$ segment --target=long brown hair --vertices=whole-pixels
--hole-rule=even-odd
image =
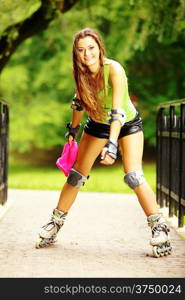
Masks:
[[[98,33],[93,29],[89,28],[85,28],[77,33],[74,38],[73,47],[73,72],[77,91],[80,98],[85,109],[91,117],[98,121],[103,121],[105,117],[105,114],[101,104],[100,99],[98,92],[105,90],[104,75],[104,62],[105,50],[102,39]],[[97,44],[99,48],[100,53],[99,57],[100,63],[100,67],[97,76],[93,79],[92,74],[88,67],[82,63],[78,56],[77,49],[78,41],[83,38],[87,37],[88,36],[93,38]]]

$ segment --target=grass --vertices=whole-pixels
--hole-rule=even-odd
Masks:
[[[45,168],[39,168],[12,164],[9,166],[8,183],[8,187],[14,189],[22,189],[45,190],[60,190],[66,181],[66,177],[57,167]],[[89,180],[86,183],[81,189],[81,191],[90,192],[98,192],[121,193],[132,193],[132,190],[123,182],[123,178],[124,174],[120,163],[112,166],[101,166],[99,167],[95,166],[91,171]],[[147,180],[152,189],[155,191],[155,164],[149,163],[151,164],[144,163],[143,166],[144,173]]]

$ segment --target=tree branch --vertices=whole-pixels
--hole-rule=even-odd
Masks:
[[[58,12],[64,13],[68,11],[78,0],[69,0],[71,1],[63,0],[42,0],[41,2],[42,4],[38,10],[29,18],[19,23],[10,26],[5,30],[0,39],[0,72],[1,72],[9,60],[11,56],[16,49],[23,41],[32,36],[47,28],[50,22],[54,19]]]

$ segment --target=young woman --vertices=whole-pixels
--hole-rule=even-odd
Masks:
[[[36,246],[38,248],[42,247],[55,242],[57,233],[64,223],[67,214],[76,197],[81,186],[84,185],[89,176],[90,171],[98,155],[101,154],[101,163],[105,165],[111,165],[115,162],[117,155],[117,150],[119,145],[121,151],[124,173],[125,171],[124,181],[129,187],[133,189],[147,218],[148,224],[152,230],[152,237],[150,242],[153,247],[154,256],[160,256],[165,255],[171,252],[171,248],[168,235],[169,229],[157,206],[155,194],[146,182],[142,169],[143,140],[142,120],[129,98],[127,80],[123,67],[116,61],[106,58],[103,43],[98,33],[94,30],[86,27],[75,35],[73,46],[73,70],[76,87],[76,94],[73,100],[72,106],[73,111],[71,123],[66,126],[69,130],[66,136],[70,145],[72,140],[76,138],[80,125],[80,121],[85,110],[88,116],[79,145],[78,157],[73,167],[61,192],[57,207],[53,211],[51,219],[48,223],[41,228]]]

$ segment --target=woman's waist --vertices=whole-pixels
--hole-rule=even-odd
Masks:
[[[105,128],[110,128],[110,123],[109,125],[108,121],[110,117],[105,121],[100,122],[96,120],[89,116],[88,117],[88,118],[86,122],[87,127],[88,125],[92,125],[92,126],[94,125],[102,127],[103,126]],[[140,118],[139,112],[136,109],[135,112],[134,116],[127,121],[125,122],[123,126],[129,126],[131,122],[132,122]]]
[[[131,110],[127,110],[123,109],[125,112],[126,116],[126,120],[125,124],[126,123],[131,121],[136,117],[137,111],[134,107],[134,111],[133,109]],[[109,124],[110,116],[109,117],[108,112],[112,109],[106,109],[106,116],[104,120],[100,121],[94,118],[93,118],[89,115],[88,114],[88,119],[90,119],[94,122],[101,124],[109,125],[107,124]]]

